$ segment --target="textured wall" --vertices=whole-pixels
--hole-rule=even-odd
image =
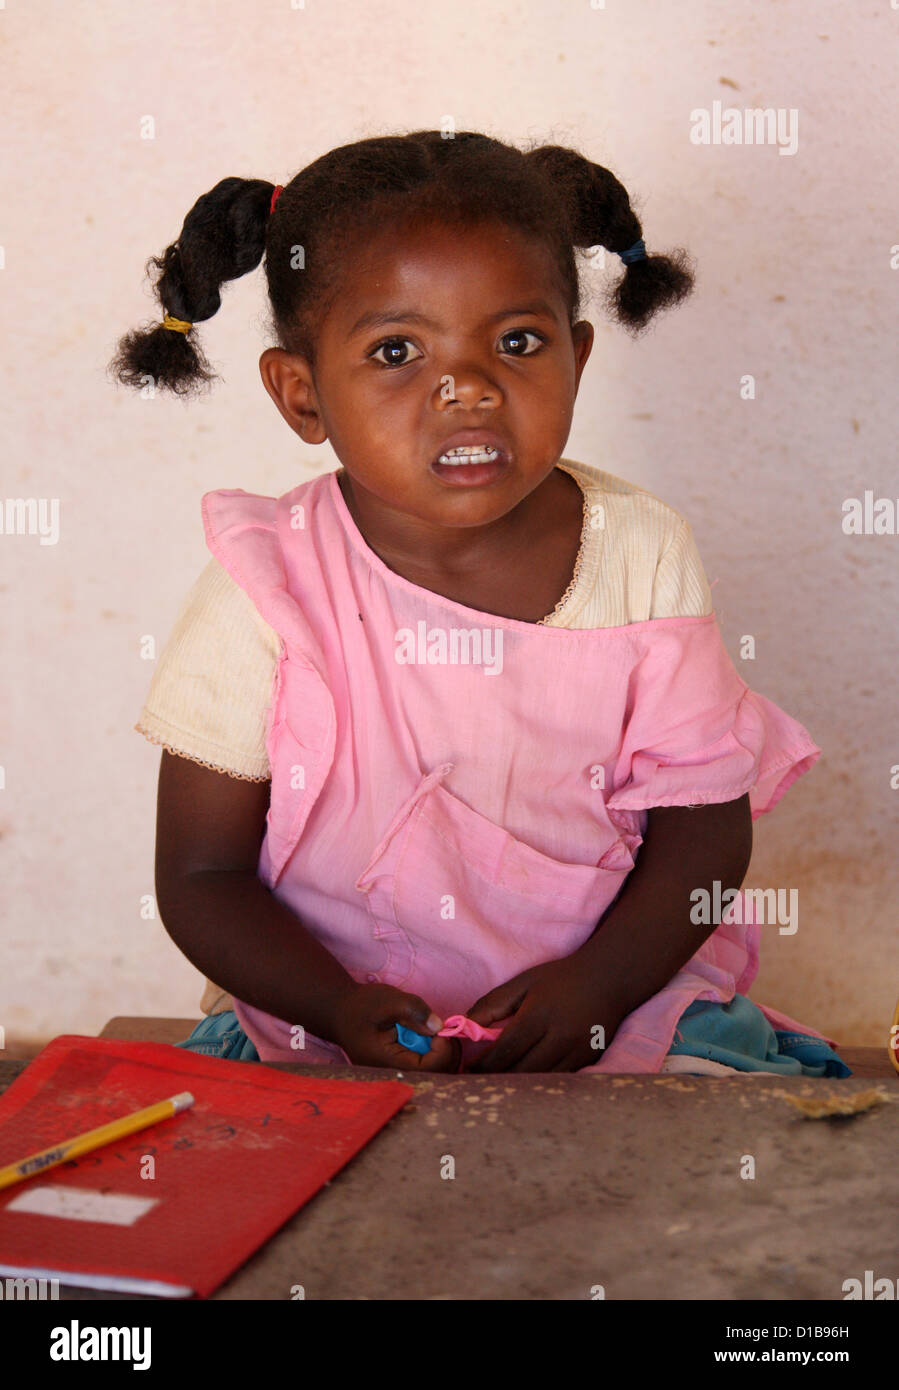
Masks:
[[[899,990],[896,942],[896,690],[897,536],[843,534],[843,500],[899,493],[889,407],[895,392],[896,105],[893,60],[899,16],[884,0],[775,0],[516,3],[308,0],[304,8],[243,3],[8,2],[0,17],[5,73],[2,297],[6,455],[3,495],[60,499],[59,543],[22,535],[0,536],[4,606],[3,958],[0,1021],[9,1039],[97,1031],[112,1013],[197,1014],[202,980],[139,903],[152,889],[158,751],[132,730],[152,674],[138,647],[144,633],[164,643],[181,600],[207,558],[198,508],[202,492],[222,486],[276,494],[336,462],[330,448],[302,449],[264,394],[255,362],[265,343],[262,271],[233,284],[202,339],[225,379],[205,401],[146,400],[110,385],[104,370],[120,332],[156,312],[141,269],[174,238],[194,199],[229,173],[282,181],[330,147],[372,134],[438,126],[443,118],[507,138],[570,142],[615,171],[635,196],[650,251],[683,244],[698,258],[698,292],[639,343],[594,314],[598,340],[586,369],[566,453],[647,486],[691,519],[729,648],[746,681],[805,723],[825,755],[770,816],[759,819],[748,885],[798,888],[801,922],[795,936],[766,933],[756,997],[854,1043],[881,1043]],[[798,146],[693,143],[690,112],[716,104],[798,113]],[[741,635],[756,637],[756,660],[740,664]],[[755,376],[755,400],[740,399],[743,375]],[[140,138],[145,115],[155,119],[155,139]]]

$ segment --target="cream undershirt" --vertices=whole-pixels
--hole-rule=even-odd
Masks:
[[[271,777],[265,743],[265,721],[282,644],[248,595],[212,557],[188,593],[157,665],[135,729],[152,742],[212,769],[243,780],[266,781]],[[614,627],[657,618],[706,615],[713,610],[711,593],[688,521],[645,489],[588,465],[563,457],[558,465],[573,475],[584,493],[584,520],[580,549],[572,580],[544,625],[578,628]],[[230,998],[208,981],[201,1007],[209,1014],[231,1007]]]

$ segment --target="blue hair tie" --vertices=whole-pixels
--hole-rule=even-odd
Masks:
[[[646,258],[646,248],[643,240],[639,239],[628,249],[618,254],[626,266],[636,261]]]

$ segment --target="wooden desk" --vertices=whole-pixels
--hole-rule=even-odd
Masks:
[[[899,1078],[884,1051],[843,1049],[854,1077],[835,1081],[756,1074],[738,1078],[532,1074],[404,1076],[417,1095],[355,1159],[217,1292],[216,1299],[290,1299],[292,1285],[302,1284],[308,1299],[590,1299],[592,1286],[603,1285],[607,1299],[843,1299],[842,1282],[869,1269],[894,1277],[899,1267],[899,1193],[891,1177],[899,1144]],[[850,1120],[807,1121],[774,1092],[809,1094],[864,1090],[877,1084],[895,1100]],[[102,1036],[172,1042],[186,1038],[196,1020],[113,1019]],[[303,1074],[383,1080],[394,1073],[372,1068],[323,1068],[284,1063],[283,1069]],[[60,1298],[88,1300],[115,1296],[63,1287]],[[27,1063],[0,1062],[0,1089]],[[440,1178],[441,1160],[448,1153],[455,1159],[455,1179]],[[755,1159],[755,1179],[740,1178],[741,1161],[747,1153]]]

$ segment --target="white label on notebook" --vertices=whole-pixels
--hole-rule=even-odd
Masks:
[[[7,1210],[78,1220],[125,1226],[131,1226],[157,1204],[159,1199],[61,1186],[48,1185],[27,1188],[8,1204]]]

